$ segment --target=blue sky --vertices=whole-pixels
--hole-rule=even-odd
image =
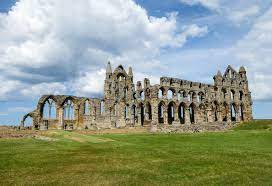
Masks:
[[[0,124],[18,124],[24,114],[34,110],[39,97],[43,94],[71,94],[80,96],[97,97],[102,95],[106,61],[110,60],[115,67],[121,63],[127,68],[133,66],[135,80],[141,80],[145,77],[151,78],[151,83],[157,83],[160,76],[170,76],[213,84],[212,78],[220,69],[223,73],[228,64],[237,69],[244,64],[248,72],[248,77],[254,101],[254,118],[272,118],[272,59],[272,0],[254,0],[250,1],[234,0],[167,0],[163,1],[153,0],[80,0],[76,2],[71,0],[39,0],[21,0],[17,2],[13,0],[0,0]]]

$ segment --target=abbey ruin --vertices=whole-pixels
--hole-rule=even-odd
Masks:
[[[66,130],[77,129],[89,129],[93,127],[100,128],[142,127],[149,126],[176,126],[176,127],[227,124],[231,125],[238,122],[252,120],[252,104],[251,93],[249,90],[245,67],[241,67],[237,73],[231,66],[228,66],[223,76],[220,71],[214,76],[214,83],[213,85],[179,79],[168,77],[160,77],[160,84],[151,85],[150,80],[145,78],[143,83],[139,81],[135,85],[133,81],[133,72],[131,67],[129,67],[128,74],[121,64],[113,71],[109,61],[106,70],[106,75],[104,83],[104,95],[103,99],[58,95],[45,95],[41,97],[34,111],[25,115],[21,123],[23,129],[25,120],[30,116],[33,120],[33,128],[42,130],[55,129],[62,129]]]

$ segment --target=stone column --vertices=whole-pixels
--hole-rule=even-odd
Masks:
[[[222,122],[223,118],[222,120],[222,113],[223,112],[219,111],[217,113],[217,118],[219,122]]]
[[[185,123],[186,125],[190,125],[191,124],[190,119],[190,115],[189,108],[184,108],[185,110]]]
[[[213,122],[214,121],[212,116],[214,115],[212,113],[214,112],[210,109],[207,109],[207,116],[208,122]]]
[[[155,125],[153,124],[158,124],[158,104],[154,101],[153,100],[151,105],[152,109],[152,124]]]
[[[64,124],[63,119],[64,121],[63,114],[63,108],[62,107],[58,107],[57,111],[58,109],[58,120],[59,122],[58,129],[64,129]]]
[[[166,108],[168,107],[165,106],[163,110],[164,114],[163,112],[164,118],[164,125],[168,125],[168,110]]]

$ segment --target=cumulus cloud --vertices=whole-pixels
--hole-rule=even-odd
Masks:
[[[246,64],[250,73],[250,79],[252,83],[253,87],[254,98],[260,100],[264,100],[271,99],[272,95],[272,72],[271,68],[272,64],[272,8],[271,8],[256,20],[252,28],[248,34],[242,39],[238,43],[233,50],[235,55],[238,59]]]
[[[153,61],[158,61],[162,49],[166,47],[171,47],[175,48],[183,46],[189,38],[197,37],[201,37],[207,33],[207,27],[200,27],[196,25],[185,25],[183,29],[178,28],[176,20],[177,13],[173,12],[168,14],[163,17],[155,17],[149,16],[146,10],[138,5],[133,0],[78,0],[77,2],[70,0],[19,0],[8,13],[0,13],[0,78],[6,79],[4,90],[0,90],[0,98],[5,99],[11,95],[15,87],[19,89],[22,96],[33,95],[37,95],[45,93],[60,93],[97,94],[102,91],[104,75],[102,71],[107,61],[112,60],[114,65],[121,63],[127,65],[145,65],[153,70],[164,68],[160,63]]]
[[[261,15],[261,11],[265,11],[270,4],[271,6],[271,1],[269,0],[252,0],[250,1],[238,0],[234,2],[229,0],[180,0],[180,2],[192,6],[196,5],[200,5],[207,8],[214,12],[218,15],[228,19],[237,25],[239,25],[244,22],[249,22],[260,15]]]

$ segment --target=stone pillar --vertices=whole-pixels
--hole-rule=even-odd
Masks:
[[[158,104],[154,101],[153,103],[153,100],[151,105],[152,109],[152,122],[153,126],[154,124],[158,124]]]
[[[164,125],[168,125],[168,110],[166,108],[168,107],[165,106],[163,110],[164,114],[163,112],[164,118]]]
[[[58,120],[59,122],[58,129],[64,129],[64,124],[63,119],[64,121],[63,114],[63,108],[62,107],[58,107],[57,111],[58,109]]]
[[[75,119],[75,127],[74,125],[73,129],[80,129],[81,127],[80,128],[79,115],[79,106],[75,106],[75,115],[74,113]]]
[[[222,122],[223,118],[222,120],[222,113],[223,112],[219,111],[217,113],[217,118],[219,122]]]
[[[186,125],[190,125],[191,124],[190,117],[190,113],[189,108],[184,108],[185,110],[185,123]]]
[[[211,109],[207,109],[207,116],[208,122],[213,122],[214,121],[213,118],[213,113],[212,115],[213,111]]]

